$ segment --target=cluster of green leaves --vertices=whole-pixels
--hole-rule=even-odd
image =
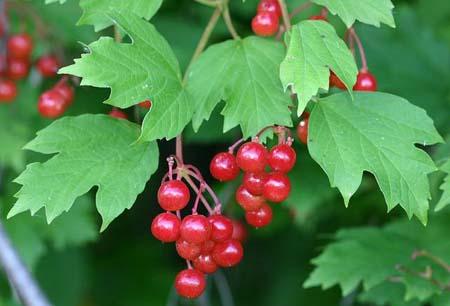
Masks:
[[[446,263],[450,262],[450,244],[446,239],[440,239],[449,233],[448,213],[441,216],[433,218],[428,227],[406,220],[394,222],[382,228],[366,227],[338,231],[334,238],[337,241],[330,243],[320,255],[312,261],[316,267],[304,284],[306,288],[319,285],[326,289],[337,284],[341,287],[343,294],[347,295],[355,291],[360,294],[362,300],[372,302],[378,305],[418,305],[427,301],[432,305],[449,305],[450,295],[447,288],[450,280],[450,272]],[[362,290],[357,290],[362,282]]]

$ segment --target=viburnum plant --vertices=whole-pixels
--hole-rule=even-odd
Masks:
[[[175,277],[175,288],[180,296],[197,299],[205,290],[207,275],[237,265],[245,256],[243,244],[247,235],[245,225],[234,216],[224,214],[224,205],[203,172],[184,160],[182,133],[190,123],[196,132],[222,101],[223,132],[238,126],[243,135],[224,152],[218,152],[210,161],[210,176],[225,184],[240,182],[235,191],[235,200],[244,211],[246,224],[256,228],[269,226],[273,217],[271,205],[284,205],[292,190],[303,187],[289,178],[296,164],[302,165],[293,144],[298,141],[307,146],[309,154],[327,175],[331,186],[340,190],[346,206],[359,187],[365,171],[373,175],[384,197],[389,211],[400,204],[409,218],[416,216],[425,226],[428,221],[430,190],[428,175],[438,169],[425,147],[443,142],[427,112],[398,96],[377,91],[377,79],[370,70],[363,44],[354,26],[355,21],[375,26],[382,24],[395,27],[391,0],[311,0],[289,10],[284,0],[261,0],[249,27],[255,34],[243,38],[234,26],[228,0],[196,0],[213,11],[187,68],[183,73],[171,47],[150,21],[162,4],[161,0],[113,1],[81,0],[83,14],[78,24],[92,24],[96,31],[114,27],[114,37],[104,36],[86,46],[86,52],[72,64],[58,70],[62,77],[51,89],[40,96],[38,106],[41,116],[52,118],[60,117],[73,100],[73,84],[111,89],[111,94],[104,103],[113,106],[109,115],[89,114],[58,119],[41,131],[24,148],[38,153],[54,155],[47,161],[32,163],[14,181],[22,186],[8,218],[28,210],[33,214],[44,207],[48,223],[71,209],[75,200],[97,186],[96,207],[102,218],[102,231],[126,209],[130,209],[152,175],[159,167],[158,141],[176,139],[174,153],[164,157],[168,168],[156,193],[161,212],[151,220],[150,231],[161,242],[173,242],[178,255],[186,261],[186,267]],[[317,267],[304,285],[308,286],[341,284],[344,293],[352,292],[362,281],[366,290],[385,285],[384,280],[392,280],[410,287],[416,264],[436,266],[445,272],[436,279],[430,276],[420,278],[434,285],[432,293],[420,297],[422,302],[448,290],[450,251],[448,247],[430,251],[415,251],[418,245],[407,239],[407,222],[380,230],[354,233],[350,231],[339,232],[335,241],[313,262]],[[0,101],[11,102],[17,93],[13,81],[25,74],[29,64],[15,65],[14,60],[27,61],[33,44],[27,34],[19,34],[8,39],[6,78],[0,81]],[[362,270],[358,257],[341,262],[341,254],[351,257],[342,245],[353,243],[360,254],[377,256],[379,239],[387,249],[394,248],[388,260],[400,265],[381,271],[376,266]],[[37,70],[45,77],[53,77],[62,60],[45,55],[37,61]],[[232,39],[209,45],[209,38],[221,18]],[[130,107],[148,109],[142,122],[138,111],[132,123],[122,110]],[[403,245],[397,250],[383,234],[397,231]],[[346,25],[343,37],[339,36],[330,20],[334,14]],[[313,6],[320,8],[320,13],[293,24],[293,20],[301,13],[309,12]],[[441,188],[446,191],[438,207],[450,204],[448,179]],[[397,251],[408,258],[398,261]],[[448,162],[443,170],[450,172]]]

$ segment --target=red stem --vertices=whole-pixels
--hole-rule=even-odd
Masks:
[[[240,139],[233,144],[233,145],[228,148],[228,152],[232,154],[234,153],[234,151],[236,148],[237,147],[246,140],[243,138],[242,138]]]
[[[189,170],[187,170],[187,174],[192,177],[194,178],[201,183],[203,183],[205,187],[205,190],[209,193],[213,200],[215,205],[215,208],[219,207],[219,208],[221,207],[221,203],[217,196],[212,189],[202,178],[197,176],[193,171]]]
[[[366,72],[368,71],[368,68],[367,61],[364,49],[361,41],[354,28],[350,28],[349,31],[350,31],[350,35],[352,35],[358,47],[360,55],[362,67],[361,66],[361,71]]]
[[[176,137],[176,156],[180,164],[178,165],[180,166],[184,164],[183,155],[183,147],[182,134],[181,134]]]
[[[214,211],[211,207],[206,199],[202,194],[200,198],[200,199],[210,215],[211,215],[215,212]],[[190,178],[191,177],[187,176],[185,178],[186,181],[194,191],[198,194],[200,193],[199,190],[195,184]]]
[[[194,204],[192,211],[193,214],[197,214],[198,205],[200,201],[200,199],[204,191],[205,187],[204,182],[200,183],[199,191],[198,191]]]
[[[311,7],[312,3],[310,2],[306,2],[294,9],[289,16],[291,19],[303,11]]]

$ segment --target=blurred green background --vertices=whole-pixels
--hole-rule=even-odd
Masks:
[[[29,79],[21,84],[19,99],[11,106],[0,105],[0,215],[13,241],[54,305],[63,306],[124,306],[165,305],[282,306],[305,305],[311,306],[360,305],[353,295],[342,298],[339,288],[323,291],[319,288],[303,289],[302,284],[312,269],[310,260],[319,254],[337,229],[365,225],[379,226],[406,216],[399,208],[386,215],[386,204],[372,177],[367,177],[347,209],[337,191],[330,188],[327,177],[309,156],[305,146],[296,144],[299,156],[296,170],[292,172],[293,191],[288,201],[275,209],[273,224],[267,228],[249,231],[249,238],[245,246],[245,258],[240,265],[209,278],[207,295],[196,301],[179,300],[172,287],[175,274],[186,265],[176,254],[173,244],[164,245],[152,238],[149,232],[150,221],[159,211],[155,197],[159,182],[166,169],[163,158],[174,151],[174,142],[160,142],[161,157],[160,170],[151,179],[131,210],[124,213],[102,234],[98,233],[100,219],[94,209],[93,192],[79,199],[71,211],[46,227],[42,210],[32,219],[27,213],[5,221],[5,215],[13,203],[18,186],[11,182],[24,167],[25,162],[43,158],[19,149],[32,138],[35,132],[52,122],[38,117],[36,106],[39,93],[51,86],[54,81],[39,82],[33,72]],[[450,0],[412,0],[395,2],[396,29],[359,25],[357,29],[366,49],[370,68],[378,78],[379,90],[397,94],[424,108],[434,120],[438,130],[448,139],[450,132]],[[56,4],[44,5],[44,0],[20,1],[37,13],[46,24],[50,35],[48,39],[39,38],[30,21],[25,25],[36,41],[35,57],[58,48],[64,50],[67,65],[84,50],[81,43],[90,43],[100,35],[112,35],[107,31],[96,34],[90,26],[74,26],[81,13],[76,0],[69,0],[63,5]],[[185,69],[212,10],[189,0],[167,0],[153,22],[170,43]],[[216,112],[196,135],[189,126],[185,133],[185,160],[197,165],[206,175],[210,158],[240,136],[237,129],[222,135],[220,112]],[[76,100],[68,115],[109,112],[110,107],[101,103],[108,94],[107,90],[82,87],[76,89]],[[231,0],[231,13],[241,35],[250,34],[250,23],[258,1]],[[220,196],[227,203],[226,212],[238,218],[243,216],[231,196],[236,185],[216,184]],[[0,306],[16,305],[4,275],[0,271]],[[11,32],[18,32],[23,13],[11,10],[10,14]],[[228,33],[223,23],[219,23],[211,42],[228,39]],[[430,148],[436,160],[449,154],[448,147]],[[437,174],[431,177],[435,197],[441,176]],[[320,8],[316,7],[299,16],[298,20],[318,12]],[[341,33],[344,25],[334,16],[331,21]],[[303,2],[291,0],[287,3],[294,8]]]

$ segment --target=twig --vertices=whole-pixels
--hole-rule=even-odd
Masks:
[[[361,66],[362,64],[361,71],[368,71],[368,66],[366,57],[365,53],[364,48],[361,41],[359,37],[354,29],[355,28],[351,28],[348,30],[351,36],[353,36],[358,47],[361,60]]]
[[[238,40],[240,39],[240,37],[235,28],[232,21],[230,14],[228,5],[228,1],[227,0],[223,7],[222,14],[224,20],[228,30],[233,38],[233,39]]]
[[[312,4],[311,2],[305,2],[296,8],[292,10],[292,11],[289,15],[289,16],[291,19],[300,13],[309,8]]]
[[[286,0],[278,0],[281,10],[284,24],[286,31],[289,31],[291,28],[290,16],[289,15],[285,1]]]
[[[425,257],[429,259],[441,267],[449,273],[450,273],[450,265],[448,264],[442,259],[432,254],[425,250],[417,250],[419,251],[415,251],[412,255],[412,259],[414,260],[418,258],[419,257]]]

